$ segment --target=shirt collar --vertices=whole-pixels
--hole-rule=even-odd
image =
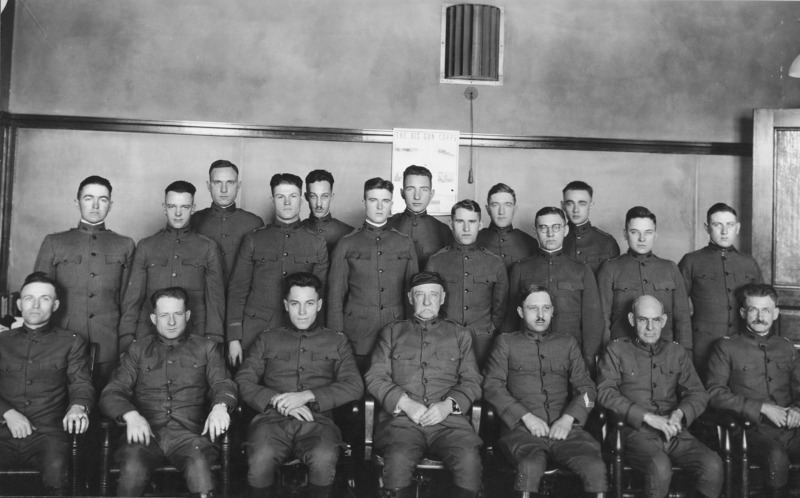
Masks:
[[[418,213],[416,213],[412,211],[408,208],[406,208],[403,214],[407,217],[412,218],[410,219],[415,220],[418,218],[424,218],[428,216],[427,214],[427,210],[423,210],[422,212]]]
[[[43,326],[36,329],[32,329],[23,323],[23,324],[19,329],[19,331],[30,337],[30,336],[34,334],[43,335],[47,334],[52,331],[53,327],[52,322],[48,322],[47,324]]]
[[[427,328],[432,328],[436,326],[440,323],[441,319],[438,315],[433,318],[428,320],[424,320],[414,315],[412,318],[412,320],[416,325]]]
[[[553,259],[563,254],[563,247],[555,251],[548,251],[540,246],[539,250],[539,254],[544,257],[548,259]]]
[[[300,334],[303,333],[313,333],[317,331],[318,327],[318,322],[316,319],[311,325],[310,327],[304,330],[297,329],[290,321],[288,325],[289,329],[296,333]]]
[[[370,222],[365,220],[364,225],[363,224],[364,228],[365,229],[372,232],[382,232],[388,229],[389,227],[388,222],[380,226],[375,225]]]
[[[637,337],[634,337],[631,342],[639,348],[654,354],[659,352],[665,342],[664,340],[660,338],[653,344],[646,344]]]
[[[547,340],[548,338],[552,336],[550,327],[543,332],[537,332],[526,328],[524,331],[524,335],[534,340],[541,341]]]

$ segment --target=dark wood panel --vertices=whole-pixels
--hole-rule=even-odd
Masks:
[[[15,128],[3,125],[0,129],[2,136],[2,155],[0,155],[0,289],[8,289],[8,274],[10,242],[12,199],[15,141]]]
[[[796,345],[800,345],[800,310],[785,308],[780,308],[780,315],[778,321],[778,331],[779,335],[786,337],[793,341]]]
[[[800,198],[797,194],[800,189],[800,129],[776,129],[775,134],[775,219],[778,223],[774,232],[774,267],[775,271],[774,282],[775,286],[793,286],[800,287],[800,221]]]

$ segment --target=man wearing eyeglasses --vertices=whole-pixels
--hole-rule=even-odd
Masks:
[[[708,210],[705,228],[710,237],[710,243],[705,247],[685,255],[678,264],[684,279],[689,299],[692,326],[694,363],[702,378],[713,343],[721,337],[731,335],[741,328],[742,323],[739,314],[735,291],[749,283],[762,283],[762,275],[758,265],[754,258],[737,250],[734,246],[740,227],[735,209],[723,203],[716,203]]]
[[[535,219],[539,248],[536,254],[519,262],[512,267],[509,278],[509,298],[514,303],[529,285],[537,285],[546,289],[553,295],[558,313],[554,316],[551,327],[553,332],[573,335],[580,345],[586,365],[594,372],[595,356],[599,351],[603,338],[603,329],[599,295],[594,275],[589,265],[572,259],[563,252],[563,241],[569,230],[564,212],[556,207],[544,207],[537,212]],[[501,331],[510,332],[520,329],[520,318],[515,308],[508,307]]]
[[[647,294],[654,296],[662,302],[668,319],[661,334],[668,341],[676,341],[688,350],[692,350],[692,341],[688,299],[683,278],[677,266],[673,261],[657,257],[652,251],[656,238],[656,216],[647,207],[635,206],[626,213],[624,234],[630,248],[626,253],[603,263],[597,275],[597,280],[606,330],[605,334],[612,339],[624,337],[635,337],[635,329],[627,318],[633,302],[637,297]]]
[[[738,332],[720,339],[714,344],[709,357],[706,383],[711,399],[711,406],[717,409],[731,411],[754,425],[746,431],[750,456],[765,469],[766,485],[773,493],[769,496],[789,496],[786,489],[790,460],[800,457],[800,403],[796,394],[800,388],[800,356],[789,339],[778,335],[770,329],[779,314],[776,289],[767,284],[747,284],[738,291],[741,302],[739,312],[746,325]]]

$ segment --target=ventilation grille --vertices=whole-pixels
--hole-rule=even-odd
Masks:
[[[442,82],[473,84],[502,84],[503,24],[503,8],[477,4],[460,4],[458,5],[445,5],[443,9],[442,34],[442,67],[441,74]]]

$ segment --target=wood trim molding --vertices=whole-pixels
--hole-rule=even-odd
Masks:
[[[10,258],[10,237],[11,227],[12,193],[14,177],[15,142],[16,132],[15,128],[8,126],[1,126],[0,131],[2,135],[2,155],[0,155],[0,287],[4,292],[8,292],[8,270]]]
[[[373,143],[392,143],[392,130],[250,125],[230,123],[191,121],[170,121],[70,116],[0,113],[0,125],[18,128],[54,129],[211,136],[226,137],[325,141]],[[488,134],[474,134],[472,144],[477,147],[500,148],[569,150],[669,154],[715,155],[745,157],[752,157],[752,144],[748,143],[617,139],[577,137],[533,136],[519,136]],[[461,134],[461,146],[469,146],[470,134]]]

